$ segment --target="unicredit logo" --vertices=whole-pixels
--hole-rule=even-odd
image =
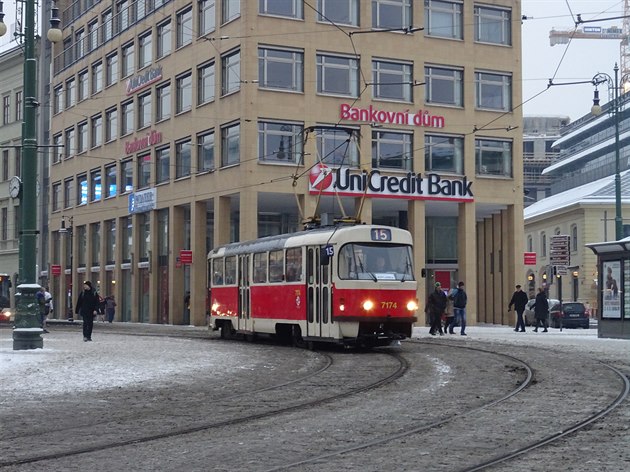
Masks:
[[[309,177],[311,188],[321,191],[326,189],[330,187],[333,182],[334,175],[332,170],[327,166],[323,164],[318,164],[311,169]]]

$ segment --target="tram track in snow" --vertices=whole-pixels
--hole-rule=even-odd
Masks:
[[[55,460],[85,454],[179,437],[247,423],[271,417],[316,407],[342,398],[346,398],[387,385],[404,375],[409,366],[406,360],[396,352],[382,352],[378,354],[394,360],[387,372],[363,385],[305,401],[298,401],[291,405],[243,415],[212,421],[191,426],[187,425],[154,434],[136,435],[123,439],[106,442],[95,440],[88,444],[82,443],[74,444],[70,442],[64,443],[60,450],[42,453],[40,448],[33,446],[26,455],[7,460],[0,458],[0,469],[8,467]],[[323,391],[330,389],[330,381],[321,381],[321,377],[329,373],[335,366],[335,355],[329,351],[316,351],[325,360],[319,368],[298,378],[257,389],[230,394],[213,400],[213,408],[221,410],[228,405],[234,405],[234,400],[250,398],[258,395],[265,396],[274,390],[277,395],[284,388],[302,384],[309,384],[309,389],[321,382]],[[23,441],[28,438],[36,444],[42,444],[43,438],[61,434],[65,436],[77,431],[101,430],[107,425],[103,422],[87,424],[81,424],[76,427],[39,431],[33,435],[24,435],[7,438],[11,441]],[[146,415],[134,415],[116,419],[118,428],[128,423],[146,421]],[[181,333],[174,336],[188,339],[199,339],[199,335],[187,336]],[[143,336],[173,336],[172,334],[160,334],[142,333]],[[169,412],[158,418],[162,420],[169,417]],[[148,415],[156,415],[156,411],[152,410]],[[262,405],[276,402],[266,402],[263,398]],[[343,357],[346,353],[341,352],[337,355]],[[366,357],[375,354],[365,353]],[[208,410],[208,416],[212,416]]]

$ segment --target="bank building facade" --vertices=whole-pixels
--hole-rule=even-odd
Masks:
[[[358,219],[362,222],[408,228],[414,239],[415,275],[419,282],[420,324],[424,324],[424,301],[437,280],[447,289],[463,279],[469,295],[468,322],[512,323],[505,307],[523,269],[523,212],[520,1],[497,0],[474,1],[352,0],[275,1],[203,0],[126,0],[114,2],[82,0],[59,1],[64,39],[52,50],[51,85],[49,264],[46,276],[56,302],[56,317],[64,318],[74,305],[84,280],[92,280],[102,295],[116,295],[116,321],[205,325],[207,306],[207,252],[224,243],[301,230],[306,219]]]

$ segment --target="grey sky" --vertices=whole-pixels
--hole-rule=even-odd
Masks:
[[[549,31],[553,28],[570,30],[574,28],[574,21],[571,15],[581,14],[583,20],[613,17],[623,15],[623,0],[522,0],[522,14],[530,18],[522,22],[523,45],[523,101],[525,102],[547,88],[548,79],[555,76],[554,83],[560,83],[570,81],[589,80],[599,72],[605,72],[612,76],[615,62],[620,62],[620,41],[609,39],[575,39],[568,45],[556,45],[551,47],[549,41]],[[590,111],[594,89],[591,84],[559,86],[552,87],[523,106],[524,115],[567,115],[573,120],[577,119]],[[615,26],[622,27],[622,19],[586,24],[590,26],[610,27]],[[608,90],[600,85],[602,104],[608,101]]]

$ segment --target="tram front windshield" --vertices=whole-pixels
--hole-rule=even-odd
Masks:
[[[339,253],[339,265],[338,270],[340,279],[355,280],[395,280],[399,281],[414,280],[411,247],[407,245],[392,245],[361,243],[344,244]]]

